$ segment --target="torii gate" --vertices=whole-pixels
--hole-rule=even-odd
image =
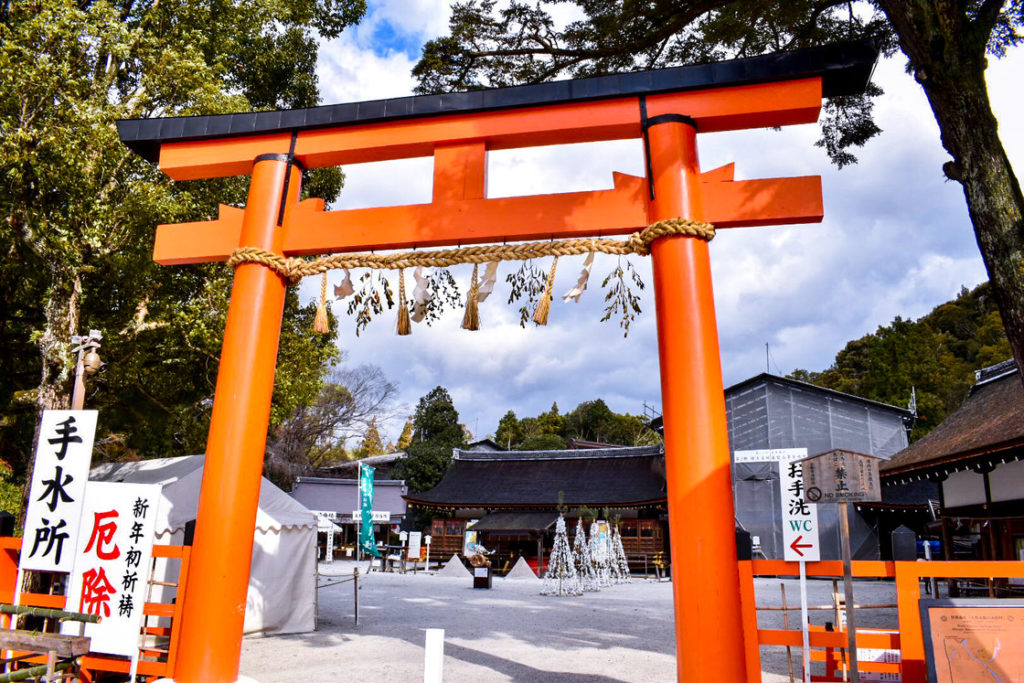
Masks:
[[[733,181],[732,164],[701,175],[696,148],[696,133],[805,123],[817,120],[822,97],[863,92],[877,56],[873,44],[860,42],[709,64],[501,89],[364,102],[288,111],[123,121],[118,124],[122,141],[177,181],[252,174],[246,208],[221,207],[217,220],[158,227],[153,258],[163,265],[225,260],[238,247],[259,247],[285,256],[630,233],[659,220],[677,218],[708,221],[719,228],[815,222],[823,218],[820,177]],[[689,236],[669,236],[652,243],[664,425],[678,680],[746,681],[726,416],[707,242]],[[286,282],[265,265],[243,262],[236,270],[223,343],[174,675],[178,683],[231,683],[237,679],[251,552]],[[485,198],[487,150],[641,137],[645,143],[647,179],[615,174],[613,190],[492,199]],[[433,155],[433,202],[426,204],[326,212],[322,199],[299,200],[301,169]]]

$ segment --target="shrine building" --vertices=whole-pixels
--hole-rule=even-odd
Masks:
[[[940,537],[943,559],[1002,560],[1024,560],[1024,390],[1019,372],[1013,359],[976,371],[976,380],[963,404],[925,436],[894,456],[880,467],[885,500],[896,500],[930,510],[936,519],[924,532]]]
[[[602,510],[608,508],[608,522],[618,517],[623,546],[635,571],[641,571],[645,561],[653,573],[656,556],[667,551],[666,490],[663,446],[640,447],[611,447],[548,451],[488,451],[455,449],[450,467],[439,484],[426,492],[406,494],[405,498],[411,507],[426,511],[434,516],[430,531],[434,552],[443,559],[462,552],[467,530],[476,534],[475,540],[494,552],[491,563],[500,570],[521,555],[537,570],[538,557],[546,557],[551,545],[560,502],[564,506],[571,536],[581,507],[587,507],[604,520]]]

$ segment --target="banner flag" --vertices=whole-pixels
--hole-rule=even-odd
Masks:
[[[359,468],[359,488],[361,519],[359,541],[362,552],[377,557],[381,556],[377,549],[374,536],[373,521],[374,475],[374,468],[360,463]]]

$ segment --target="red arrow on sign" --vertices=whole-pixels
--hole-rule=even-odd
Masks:
[[[812,548],[814,544],[810,543],[802,544],[799,542],[803,539],[802,535],[796,538],[790,546],[792,550],[802,557],[805,555],[799,548]]]

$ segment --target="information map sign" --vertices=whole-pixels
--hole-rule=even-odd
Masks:
[[[79,524],[90,467],[97,416],[96,410],[46,410],[42,417],[34,464],[23,538],[28,552],[22,553],[19,567],[23,570],[71,572],[74,562],[78,536]]]
[[[800,462],[808,455],[805,448],[773,449],[742,451],[735,451],[734,456],[735,463],[754,462],[778,462],[781,494],[780,503],[782,522],[784,557],[785,561],[820,561],[820,547],[817,506],[807,501],[804,495],[804,485]]]
[[[1024,599],[926,599],[920,601],[926,660],[929,671],[929,681],[933,683],[973,683],[1016,682],[1024,679]]]

